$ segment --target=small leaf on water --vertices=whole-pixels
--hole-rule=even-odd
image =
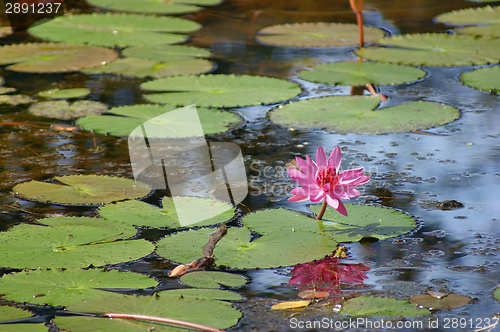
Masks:
[[[310,303],[310,301],[303,300],[301,301],[293,301],[283,302],[276,304],[271,307],[273,310],[277,310],[294,309],[302,308],[308,306]]]
[[[214,217],[195,223],[190,223],[189,220],[183,220],[184,224],[191,226],[203,226],[216,224],[230,220],[235,215],[235,210],[230,204],[221,201],[196,197],[176,197],[177,202],[177,206],[175,206],[171,197],[164,197],[162,200],[162,208],[160,208],[144,202],[133,200],[109,204],[99,208],[99,214],[106,219],[115,221],[134,226],[164,227],[173,228],[181,227],[176,208],[183,208],[182,201],[186,204],[187,209],[195,201],[199,211],[208,210],[213,210]],[[195,213],[191,216],[199,220]]]
[[[166,105],[139,105],[115,107],[108,111],[109,114],[101,115],[92,115],[84,117],[78,119],[76,123],[80,126],[87,130],[91,130],[103,134],[109,134],[117,136],[128,136],[135,129],[149,120],[163,115],[178,108],[174,105],[168,104]],[[243,121],[239,115],[229,112],[201,107],[197,107],[197,112],[205,135],[214,134],[230,130],[242,125]],[[179,130],[175,132],[171,131],[168,132],[148,133],[148,138],[179,138],[188,137],[193,135],[192,131]],[[164,119],[154,119],[156,126],[164,125],[172,127],[172,123]],[[176,128],[191,128],[191,119],[185,119],[185,122],[179,123]]]
[[[230,107],[254,105],[275,103],[281,101],[293,98],[301,93],[300,87],[295,83],[288,81],[275,78],[260,76],[240,75],[242,76],[216,74],[218,75],[182,76],[159,79],[143,83],[140,87],[144,90],[161,91],[168,91],[165,93],[145,94],[144,98],[153,102],[165,104],[166,103],[182,105],[188,105],[195,102],[197,106],[218,107]]]
[[[203,7],[196,6],[218,5],[223,0],[170,0],[166,1],[150,0],[122,0],[118,1],[108,0],[88,0],[89,5],[106,8],[106,10],[112,10],[145,13],[168,14],[177,14],[193,12],[203,9]]]
[[[422,70],[417,68],[407,66],[392,64],[376,63],[364,61],[344,61],[332,63],[322,64],[314,66],[306,70],[300,71],[299,76],[304,79],[325,84],[357,86],[368,84],[383,85],[408,83],[425,77],[426,73]]]
[[[187,36],[166,32],[193,32],[201,28],[200,24],[193,21],[174,17],[141,15],[131,14],[94,13],[88,14],[62,16],[30,28],[28,32],[39,38],[68,43],[123,47],[130,46],[170,44],[180,43],[186,40]]]
[[[67,175],[54,178],[62,184],[46,182],[34,181],[24,182],[15,186],[12,191],[17,195],[24,198],[37,201],[68,205],[98,205],[120,200],[132,199],[146,196],[151,190],[142,186],[138,186],[134,181],[129,179],[109,176],[87,175]]]
[[[441,297],[436,297],[432,295],[428,295],[426,294],[413,296],[409,301],[410,303],[418,305],[424,307],[424,308],[445,310],[459,308],[468,304],[473,300],[469,297],[452,293]]]
[[[248,281],[245,277],[238,275],[225,272],[209,271],[202,271],[198,272],[194,272],[188,273],[181,277],[180,281],[185,284],[192,287],[205,288],[210,288],[219,289],[221,284],[226,286],[233,287],[238,287],[243,285]]]
[[[90,90],[86,88],[72,88],[70,89],[55,89],[42,91],[37,94],[40,96],[46,98],[60,99],[75,98],[82,97],[87,95],[90,94]]]
[[[63,271],[56,269],[50,270],[41,270],[27,271],[2,275],[0,279],[0,293],[4,295],[5,299],[18,302],[25,302],[42,305],[43,304],[49,304],[55,306],[63,306],[105,296],[114,297],[119,297],[123,296],[122,294],[104,291],[100,289],[116,289],[114,290],[136,288],[140,289],[152,287],[157,285],[157,281],[151,277],[137,273],[127,272],[121,272],[117,270],[106,271],[99,269],[81,270],[83,269],[67,269]]]
[[[298,293],[298,295],[299,297],[308,299],[311,298],[324,298],[329,296],[329,292],[325,291],[307,290],[305,290]]]
[[[0,64],[7,64],[16,63],[6,68],[14,71],[43,73],[75,71],[80,69],[94,67],[115,60],[118,56],[117,52],[107,48],[85,45],[79,45],[59,43],[30,43],[24,44],[5,45],[0,48]],[[44,26],[44,24],[38,26]]]
[[[34,115],[67,120],[93,114],[100,114],[107,111],[108,109],[107,105],[96,101],[84,100],[75,101],[71,104],[64,100],[59,100],[57,101],[45,101],[36,103],[30,106],[28,111]],[[54,98],[71,98],[69,97],[64,97],[60,96]]]
[[[257,41],[266,44],[281,46],[312,47],[333,47],[352,46],[357,44],[359,40],[358,26],[354,24],[332,23],[316,22],[318,23],[299,23],[269,26],[258,31]],[[369,27],[364,27],[364,39],[366,43],[373,43],[384,35],[383,30]]]
[[[74,312],[95,313],[110,313],[108,312],[146,315],[181,320],[201,324],[215,328],[224,329],[236,324],[242,314],[228,302],[198,298],[191,296],[179,296],[179,294],[168,294],[172,291],[164,291],[152,296],[143,296],[118,294],[112,297],[103,297],[81,301],[67,307],[67,310]],[[136,320],[124,319],[113,319],[90,317],[66,317],[58,316],[53,320],[57,327],[74,332],[102,331],[125,332],[143,332],[148,331],[168,332],[180,330],[168,325]]]
[[[439,126],[453,121],[459,118],[460,114],[459,110],[451,106],[438,103],[423,101],[412,102],[390,107],[375,109],[381,100],[371,96],[330,96],[328,97],[304,99],[286,104],[272,110],[270,116],[271,121],[285,128],[292,127],[305,130],[320,129],[327,131],[334,131],[341,134],[356,133],[368,135],[407,132],[413,130],[420,130]]]
[[[429,315],[430,311],[426,309],[418,308],[413,304],[406,301],[402,301],[389,298],[370,296],[364,296],[353,298],[345,302],[342,308],[342,313],[352,316],[373,316],[377,315],[384,316],[414,316]]]

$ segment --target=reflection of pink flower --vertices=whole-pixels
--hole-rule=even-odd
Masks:
[[[323,289],[322,284],[329,283],[327,289],[333,289],[341,283],[363,283],[363,280],[368,278],[364,272],[369,270],[369,268],[362,264],[348,264],[338,263],[337,258],[327,257],[326,258],[308,263],[296,265],[291,272],[292,276],[288,283],[303,286],[313,283]]]
[[[339,172],[341,160],[341,152],[338,146],[333,150],[327,161],[326,154],[322,147],[318,147],[316,154],[316,163],[307,156],[305,160],[296,156],[297,165],[301,170],[293,169],[288,169],[287,172],[293,180],[304,187],[295,188],[290,192],[295,195],[288,199],[289,201],[298,202],[310,200],[312,202],[319,202],[325,199],[327,204],[342,214],[347,216],[346,208],[340,200],[357,196],[361,193],[353,187],[367,183],[371,178],[363,175],[362,168],[360,168]],[[322,219],[320,215],[318,219]]]

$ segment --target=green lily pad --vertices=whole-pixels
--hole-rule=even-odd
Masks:
[[[72,88],[70,89],[55,89],[43,91],[39,92],[38,95],[45,98],[61,99],[74,98],[82,97],[87,95],[91,92],[89,89],[85,88]]]
[[[66,306],[71,304],[105,296],[114,297],[121,299],[122,294],[103,291],[102,289],[124,290],[135,289],[142,289],[157,286],[157,281],[151,277],[137,273],[127,272],[120,272],[116,270],[107,271],[100,269],[91,269],[87,270],[77,269],[69,269],[62,271],[55,269],[50,270],[43,270],[25,271],[3,275],[0,279],[0,293],[4,294],[4,298],[11,301],[22,302],[26,302],[39,305],[46,304],[57,306]]]
[[[73,227],[85,226],[109,230],[115,233],[115,235],[108,235],[97,240],[94,239],[94,242],[111,242],[120,239],[127,239],[137,234],[136,228],[122,223],[111,222],[98,218],[76,217],[50,217],[48,218],[38,219],[37,222],[41,224],[56,228],[58,227],[71,229]]]
[[[223,1],[219,0],[171,0],[167,1],[149,0],[122,0],[118,1],[108,0],[88,0],[88,3],[94,6],[102,7],[108,10],[112,10],[147,13],[164,14],[177,14],[193,12],[201,10],[203,8],[195,5],[216,5]]]
[[[142,84],[141,88],[145,90],[166,91],[172,91],[168,93],[149,94],[144,96],[147,100],[158,103],[168,103],[180,105],[188,105],[192,103],[200,106],[223,107],[230,107],[254,105],[275,103],[281,101],[293,98],[301,93],[301,89],[296,83],[269,77],[242,75],[240,76],[230,75],[204,75],[200,76],[186,76],[166,78],[151,81]]]
[[[23,44],[5,45],[0,47],[0,65],[14,63],[6,68],[15,71],[24,72],[47,73],[75,71],[85,68],[95,67],[114,60],[119,56],[116,51],[106,48],[93,46],[56,43],[30,43],[28,44]],[[45,24],[40,25],[45,27]]]
[[[417,222],[410,216],[394,209],[373,206],[346,204],[348,214],[347,218],[328,206],[322,219],[323,228],[325,232],[339,242],[355,242],[366,236],[377,238],[381,240],[402,235],[413,231],[417,226]],[[317,214],[321,210],[321,205],[310,205],[311,210]]]
[[[271,26],[258,30],[256,40],[264,44],[279,46],[314,47],[330,47],[353,46],[359,44],[359,37],[358,26],[354,24],[330,23],[318,22],[320,23],[297,23]],[[379,29],[368,27],[364,27],[364,39],[365,43],[372,43],[384,36],[384,31]]]
[[[315,128],[327,131],[335,131],[342,134],[348,133],[371,134],[381,134],[407,132],[411,130],[420,130],[439,126],[453,121],[459,118],[460,112],[452,106],[424,101],[413,102],[390,107],[373,110],[380,100],[371,96],[331,96],[322,98],[306,99],[284,105],[271,111],[270,120],[284,127],[291,127],[306,130]]]
[[[153,48],[148,46],[136,47],[132,47],[125,49],[122,53],[123,56],[129,57],[152,60],[160,62],[166,62],[184,60],[188,57],[192,58],[207,57],[212,56],[209,50],[190,46],[178,45],[160,45]]]
[[[472,298],[463,295],[455,294],[449,294],[445,296],[439,298],[426,294],[417,295],[410,298],[409,302],[416,305],[433,310],[434,309],[442,310],[446,310],[458,308],[462,307],[468,304],[472,301]]]
[[[498,287],[494,290],[493,294],[495,299],[500,302],[500,287]]]
[[[239,294],[231,291],[218,289],[211,289],[186,288],[182,289],[176,289],[163,291],[158,294],[164,294],[169,296],[188,297],[193,297],[198,299],[219,300],[232,300],[237,301],[242,300],[242,296]]]
[[[62,184],[36,181],[29,181],[17,185],[13,188],[13,192],[18,196],[31,200],[67,205],[86,205],[90,204],[95,205],[104,204],[120,200],[133,199],[146,196],[150,190],[136,185],[135,181],[128,179],[108,176],[86,175],[69,175],[54,178]]]
[[[475,8],[471,8],[445,13],[436,17],[436,20],[440,22],[457,25],[486,24],[486,26],[473,26],[459,29],[459,32],[468,34],[485,36],[496,37],[500,37],[500,7],[496,7],[486,6],[487,7]]]
[[[426,73],[422,70],[417,68],[405,66],[390,64],[366,62],[354,62],[340,62],[325,64],[321,64],[313,67],[308,71],[301,71],[299,75],[303,79],[324,84],[357,86],[364,85],[369,83],[379,85],[399,84],[411,82],[425,77]]]
[[[493,67],[489,67],[477,69],[471,72],[462,74],[461,78],[464,83],[476,89],[487,91],[500,92],[500,68],[498,65]]]
[[[245,277],[238,275],[224,272],[212,271],[201,271],[199,272],[193,272],[183,275],[180,279],[181,282],[191,287],[206,288],[220,289],[221,285],[232,287],[238,287],[243,285],[248,281]]]
[[[15,105],[31,103],[35,101],[30,97],[26,95],[18,94],[20,95],[0,95],[0,104],[6,104],[15,106]],[[7,90],[6,92],[11,92]]]
[[[0,248],[4,254],[0,256],[0,266],[14,268],[67,268],[86,267],[90,265],[101,266],[108,264],[115,264],[135,260],[148,255],[155,249],[153,244],[143,239],[111,242],[117,239],[123,239],[130,236],[121,233],[115,228],[96,225],[96,222],[87,224],[85,220],[90,218],[79,218],[72,223],[50,227],[25,224],[21,224],[12,228],[7,232],[0,233]]]
[[[458,29],[459,32],[462,33],[477,36],[484,36],[489,37],[496,38],[500,37],[500,24],[488,24],[490,25],[480,26],[471,26],[463,28]]]
[[[398,35],[387,38],[383,38],[378,41],[380,45],[392,45],[400,48],[363,48],[355,53],[359,56],[371,60],[412,65],[443,66],[454,66],[477,65],[492,63],[498,63],[500,59],[500,54],[497,49],[500,49],[500,39],[482,38],[476,38],[472,36],[452,34],[417,34],[415,35]]]
[[[484,24],[500,23],[500,7],[496,7],[486,6],[487,7],[475,8],[470,8],[449,12],[439,15],[435,19],[436,21],[450,24],[459,25]]]
[[[113,14],[109,13],[103,14],[94,13],[90,14],[62,16],[31,28],[28,31],[36,37],[60,42],[77,43],[82,43],[94,45],[123,47],[130,46],[170,44],[180,43],[185,41],[188,37],[181,35],[171,33],[173,32],[190,33],[200,29],[201,25],[193,21],[179,18],[169,17],[150,16],[131,14]]]
[[[33,104],[28,110],[33,115],[41,116],[66,120],[94,114],[100,114],[106,112],[108,109],[107,105],[96,101],[84,100],[76,101],[71,104],[64,100],[59,100],[57,101],[46,101]]]
[[[164,197],[162,200],[162,209],[147,203],[133,200],[109,204],[99,208],[99,214],[106,219],[121,222],[128,225],[140,226],[177,228],[181,226],[172,197]],[[201,226],[217,224],[230,220],[234,216],[235,210],[229,203],[196,197],[176,197],[177,208],[181,208],[185,205],[187,209],[195,201],[199,211],[213,211],[213,217],[196,223],[190,223],[189,220],[183,220],[183,225],[196,226]],[[193,215],[194,220],[200,220],[197,216]]]
[[[315,232],[292,227],[272,228],[266,232],[261,232],[258,225],[254,227],[252,220],[260,219],[271,222],[276,217],[275,212],[269,212],[265,210],[251,214],[242,219],[243,225],[251,228],[230,228],[227,233],[217,244],[214,251],[215,263],[237,269],[264,268],[293,265],[307,262],[325,257],[335,251],[337,244],[332,238],[319,234],[319,230]],[[167,257],[171,260],[186,264],[200,257],[203,248],[214,229],[202,229],[197,231],[192,230],[168,236],[158,242],[157,247],[157,252],[160,256]],[[283,209],[277,209],[281,215],[280,223],[288,224],[282,221],[290,217],[296,218],[312,228],[319,229],[316,220],[302,215],[298,216],[296,212]],[[251,238],[250,230],[255,230],[263,235],[250,243]],[[246,219],[252,219],[248,223]]]
[[[210,71],[214,68],[211,61],[203,59],[196,59],[188,56],[187,59],[167,62],[158,62],[146,59],[130,58],[119,59],[103,66],[87,69],[83,71],[88,74],[100,74],[105,73],[120,74],[125,76],[138,77],[151,77],[158,78],[182,75],[191,75],[205,73]]]
[[[0,318],[2,321],[19,319],[23,318],[32,317],[34,314],[28,311],[18,308],[6,306],[1,306],[0,309]]]
[[[104,133],[119,136],[126,136],[130,135],[132,131],[145,122],[154,118],[159,117],[170,111],[176,110],[178,107],[171,105],[145,105],[138,105],[117,107],[113,108],[108,111],[109,115],[92,115],[84,117],[78,119],[76,123],[85,129],[104,134]],[[238,127],[242,122],[242,118],[233,113],[199,107],[197,110],[200,121],[205,135],[220,133]],[[187,132],[177,131],[175,132],[162,132],[160,137],[179,138],[192,136],[192,132]],[[166,128],[170,128],[174,125],[163,118],[154,120],[157,125],[164,124]],[[185,123],[179,123],[177,128],[190,128],[191,122]],[[154,132],[149,132],[148,137],[156,137]],[[192,119],[184,119],[188,122]]]
[[[376,297],[372,296],[363,296],[351,299],[345,302],[342,307],[342,313],[353,316],[373,316],[377,315],[384,316],[400,316],[404,317],[413,316],[429,315],[430,311],[426,309],[416,307],[415,305],[405,301],[401,301],[389,298]]]
[[[17,323],[15,324],[4,324],[0,325],[0,332],[48,332],[49,328],[44,325],[46,324],[40,323]]]
[[[168,291],[159,293],[154,296],[140,296],[122,295],[115,297],[106,297],[84,301],[68,306],[67,309],[73,312],[108,313],[112,312],[145,315],[181,320],[201,324],[215,328],[224,329],[236,324],[241,316],[240,312],[229,303],[215,300],[198,299],[191,297],[184,297],[176,295],[169,296]],[[168,331],[180,331],[171,325],[126,319],[112,319],[92,317],[64,317],[58,316],[53,320],[57,327],[71,332],[104,331],[123,332]]]

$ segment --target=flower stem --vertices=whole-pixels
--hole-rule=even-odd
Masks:
[[[327,206],[326,199],[324,199],[323,202],[321,209],[319,213],[316,218],[316,220],[321,220],[326,210]]]
[[[194,323],[178,320],[152,316],[131,314],[111,313],[106,313],[103,315],[110,318],[123,319],[131,319],[151,321],[182,326],[204,331],[213,332],[224,332],[224,331],[206,326]]]

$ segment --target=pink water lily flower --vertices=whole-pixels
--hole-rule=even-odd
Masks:
[[[296,156],[296,163],[299,169],[287,169],[288,173],[293,180],[303,186],[295,188],[290,192],[295,196],[290,197],[288,201],[297,202],[306,201],[308,200],[314,203],[323,201],[323,207],[318,215],[317,219],[321,219],[323,215],[327,205],[328,205],[347,217],[347,211],[341,200],[357,196],[361,193],[354,188],[368,182],[371,178],[363,175],[362,168],[363,167],[339,172],[341,161],[341,152],[338,146],[333,150],[327,160],[325,152],[322,147],[318,147],[316,154],[316,163],[307,156],[305,160]]]

